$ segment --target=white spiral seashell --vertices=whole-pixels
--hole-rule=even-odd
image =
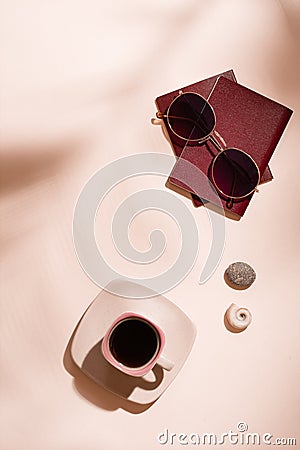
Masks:
[[[252,316],[250,312],[247,308],[240,307],[236,304],[232,303],[225,313],[225,317],[229,326],[233,329],[237,331],[242,331],[246,329],[251,323],[252,319]]]

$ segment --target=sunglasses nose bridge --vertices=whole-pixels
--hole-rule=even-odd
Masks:
[[[220,138],[222,139],[220,135],[216,132],[212,132],[209,136],[208,138],[219,152],[222,152],[223,150],[222,146],[221,145],[217,140],[215,136],[215,134],[217,135],[220,140]]]

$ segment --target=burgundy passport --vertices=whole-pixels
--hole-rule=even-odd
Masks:
[[[293,112],[288,108],[229,79],[221,75],[216,83],[210,96],[209,101],[215,112],[216,118],[216,130],[224,139],[228,147],[234,147],[242,149],[254,159],[262,175],[265,171],[269,161],[282,134]],[[217,151],[210,141],[197,146],[185,145],[171,173],[168,181],[172,184],[193,193],[190,188],[181,181],[186,167],[182,160],[187,160],[196,166],[209,177],[212,161]],[[230,213],[239,217],[243,216],[253,194],[245,198],[234,201]],[[213,190],[206,184],[201,193],[201,199],[210,202],[214,202]],[[226,212],[226,198],[221,198],[222,204]]]
[[[210,96],[214,87],[220,76],[222,76],[236,83],[236,78],[233,70],[229,70],[219,74],[182,88],[181,90],[186,91],[196,92],[206,99]],[[166,94],[159,97],[155,101],[159,112],[165,113],[173,99],[178,95],[178,90]],[[185,145],[181,142],[176,141],[176,138],[168,128],[166,121],[164,121],[166,131],[176,157],[179,157]],[[265,183],[272,180],[273,178],[270,168],[267,166],[260,180],[260,184]],[[190,193],[195,207],[203,205],[202,201],[199,197],[192,193]],[[175,185],[167,183],[169,188],[177,190]],[[187,191],[183,192],[180,186],[178,192],[188,195]]]

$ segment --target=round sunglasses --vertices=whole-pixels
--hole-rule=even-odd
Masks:
[[[216,124],[216,116],[213,108],[206,99],[199,94],[192,92],[185,92],[179,91],[179,95],[172,101],[167,110],[166,114],[157,113],[158,118],[165,118],[169,128],[173,134],[182,140],[189,142],[195,142],[201,144],[209,140],[215,147],[218,151],[211,164],[211,176],[213,183],[218,191],[228,199],[227,207],[231,208],[234,200],[242,199],[255,192],[260,181],[260,172],[256,163],[252,157],[243,150],[233,147],[228,147],[220,134],[215,130]],[[219,143],[222,142],[223,146]]]

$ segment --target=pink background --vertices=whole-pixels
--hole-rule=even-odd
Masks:
[[[218,434],[236,429],[237,422],[246,421],[251,432],[270,433],[277,437],[296,437],[300,447],[299,424],[299,341],[299,221],[299,165],[300,3],[295,0],[230,0],[114,1],[72,1],[2,0],[0,32],[1,58],[1,241],[1,450],[133,450],[162,448],[156,437],[166,428],[175,433],[210,432]],[[154,100],[157,96],[230,68],[234,69],[239,82],[290,107],[294,115],[270,163],[275,180],[259,189],[241,222],[226,221],[226,244],[222,259],[213,277],[201,287],[197,282],[210,246],[210,225],[205,209],[195,210],[186,198],[181,199],[193,212],[201,232],[199,257],[188,277],[166,295],[189,315],[197,326],[198,333],[192,353],[181,372],[161,398],[145,411],[134,408],[90,382],[73,367],[76,382],[63,364],[65,348],[77,322],[99,290],[83,272],[76,258],[72,241],[72,216],[76,200],[85,182],[97,170],[113,160],[130,154],[148,152],[172,152],[159,127],[151,125],[150,120],[155,114]],[[97,221],[97,238],[104,255],[114,268],[127,275],[150,276],[168,268],[180,250],[180,236],[175,224],[162,213],[150,211],[137,217],[131,228],[131,241],[140,250],[148,249],[148,233],[159,225],[169,239],[164,256],[150,268],[132,265],[117,254],[110,239],[110,218],[119,203],[132,193],[146,187],[165,188],[162,177],[146,176],[129,180],[117,186],[104,203]],[[241,292],[230,289],[223,280],[224,269],[236,260],[248,261],[257,271],[257,280],[249,290]],[[253,316],[252,326],[241,334],[231,334],[223,325],[223,314],[232,302],[249,307]],[[178,442],[171,448],[183,448]]]

